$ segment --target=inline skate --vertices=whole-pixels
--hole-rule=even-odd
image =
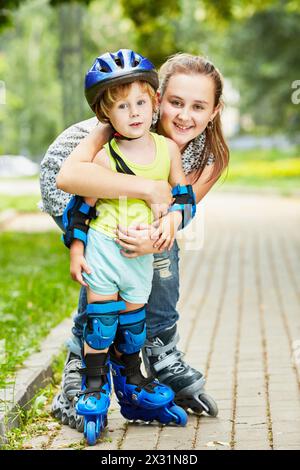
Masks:
[[[167,385],[175,392],[175,403],[187,410],[191,410],[195,413],[200,414],[204,412],[213,417],[217,417],[218,409],[216,402],[204,391],[205,379],[203,374],[191,367],[182,360],[183,353],[177,350],[176,346],[179,340],[179,336],[176,331],[176,325],[156,336],[146,341],[143,350],[143,358],[147,374],[152,374],[158,379],[160,383]]]
[[[63,373],[61,389],[56,395],[53,400],[51,410],[54,417],[60,420],[62,424],[67,425],[74,429],[76,428],[79,432],[83,432],[84,426],[84,421],[83,416],[77,415],[75,408],[74,400],[81,389],[82,378],[79,372],[82,364],[81,358],[77,355],[69,351]]]
[[[83,368],[78,371],[83,376],[82,385],[82,391],[78,393],[76,407],[77,414],[84,417],[84,435],[89,445],[95,445],[96,441],[99,437],[101,433],[107,425],[107,415],[110,404],[111,389],[110,368],[107,353],[97,353],[93,354],[86,354],[83,363]]]
[[[140,371],[141,360],[138,352],[131,354],[123,354],[121,360],[117,358],[112,350],[110,355],[114,388],[120,407],[120,411],[124,418],[133,421],[140,420],[146,422],[158,421],[159,423],[166,424],[173,423],[181,426],[185,426],[187,422],[187,414],[182,408],[174,403],[174,392],[168,387],[160,383],[152,377],[150,378],[145,378]]]

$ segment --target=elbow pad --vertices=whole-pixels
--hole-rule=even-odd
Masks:
[[[89,224],[90,220],[97,217],[96,209],[84,202],[83,198],[79,196],[73,196],[64,211],[63,216],[63,224],[65,229],[65,233],[63,234],[62,239],[65,245],[70,248],[71,244],[74,239],[78,239],[82,241],[86,247],[87,239],[87,235],[89,228]]]
[[[179,185],[179,184],[172,189],[172,194],[175,200],[169,210],[169,212],[178,210],[182,212],[182,222],[179,229],[185,228],[195,215],[196,211],[196,203],[195,194],[193,190],[192,185]]]

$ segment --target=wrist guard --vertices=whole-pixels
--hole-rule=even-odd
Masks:
[[[179,185],[179,184],[172,189],[172,194],[175,200],[169,210],[169,212],[173,211],[177,211],[177,210],[182,212],[182,222],[178,229],[185,228],[195,215],[196,211],[196,203],[195,194],[193,191],[192,185]]]
[[[62,239],[65,245],[70,248],[71,244],[74,239],[78,239],[82,241],[86,247],[87,239],[87,235],[89,228],[89,224],[90,220],[97,217],[96,209],[84,202],[83,198],[79,196],[73,196],[64,211],[63,216],[63,224],[65,229],[65,233],[63,234]]]

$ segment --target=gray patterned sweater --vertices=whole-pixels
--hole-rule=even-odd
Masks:
[[[40,180],[40,184],[42,200],[39,205],[42,210],[53,216],[58,216],[62,215],[63,211],[72,196],[56,188],[56,178],[61,166],[64,161],[76,147],[82,139],[88,135],[91,130],[95,127],[97,123],[96,117],[77,123],[68,128],[60,134],[48,149],[41,163]],[[199,158],[205,145],[205,133],[202,133],[192,141],[189,144],[182,155],[182,163],[185,174],[189,174],[190,172],[204,165],[204,161]],[[215,159],[211,154],[206,164],[211,165]]]

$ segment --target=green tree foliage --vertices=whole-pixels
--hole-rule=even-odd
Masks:
[[[0,0],[0,30],[13,25],[13,19],[14,13],[18,8],[26,3],[26,0]],[[55,7],[60,5],[67,4],[71,5],[75,3],[77,4],[81,4],[86,6],[90,4],[92,0],[49,0],[49,4]]]
[[[291,83],[300,78],[299,62],[297,51],[300,23],[300,3],[296,0],[172,0],[165,2],[158,0],[79,0],[75,1],[57,0],[0,0],[0,27],[13,25],[2,30],[0,45],[0,81],[5,82],[6,90],[6,105],[0,105],[0,153],[22,153],[40,156],[59,132],[68,125],[92,115],[84,99],[83,88],[84,75],[96,56],[107,50],[115,50],[124,47],[135,49],[147,56],[158,66],[170,55],[179,51],[184,51],[207,56],[214,61],[227,77],[233,80],[240,92],[242,112],[250,116],[255,126],[265,132],[282,130],[296,133],[299,128],[299,107],[291,102]]]
[[[300,124],[299,106],[293,104],[291,100],[292,90],[291,86],[294,81],[300,78],[300,68],[298,44],[300,35],[300,12],[287,8],[286,2],[278,2],[277,5],[256,13],[241,23],[234,24],[226,41],[225,47],[222,51],[223,55],[229,59],[224,65],[226,73],[232,77],[240,90],[241,96],[241,111],[251,117],[255,125],[260,128],[261,132],[274,132],[274,131],[295,133],[299,132]]]
[[[52,10],[46,5],[39,2],[44,14],[42,16],[38,8],[32,8],[22,7],[14,20],[14,30],[8,29],[1,35],[0,58],[0,79],[5,82],[6,92],[6,105],[0,105],[0,153],[21,153],[37,155],[45,148],[46,144],[61,127],[61,117],[60,92],[55,61],[56,60],[57,38],[53,30],[54,18]]]
[[[158,65],[163,61],[165,57],[173,52],[175,30],[176,26],[175,20],[179,17],[181,11],[180,0],[171,0],[164,2],[160,0],[121,0],[124,14],[131,19],[137,34],[137,38],[136,42],[138,50],[151,59],[154,63]]]
[[[66,5],[71,5],[76,3],[79,4],[87,6],[91,3],[92,0],[50,0],[49,2],[51,6]]]
[[[11,26],[13,23],[13,11],[17,9],[21,4],[23,0],[0,0],[0,30],[4,28],[4,27]]]
[[[92,113],[88,106],[84,97],[84,75],[96,57],[107,50],[116,50],[120,47],[135,47],[135,38],[131,22],[122,16],[120,6],[108,0],[91,2],[88,8],[72,3],[54,8],[50,7],[47,0],[32,0],[24,3],[14,14],[14,28],[7,28],[1,33],[0,50],[0,81],[5,82],[6,94],[6,105],[0,104],[0,155],[22,153],[39,159],[50,144],[61,131],[72,123],[91,117]],[[76,8],[81,9],[80,21],[76,23]],[[81,34],[76,34],[76,24],[80,26]]]

